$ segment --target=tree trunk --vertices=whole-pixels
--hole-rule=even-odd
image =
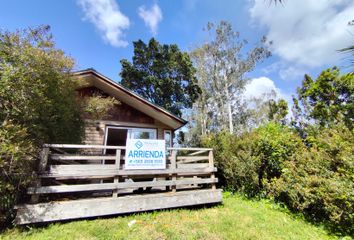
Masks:
[[[232,113],[230,100],[228,100],[228,110],[229,126],[229,130],[232,135],[234,131],[233,126]]]
[[[233,134],[234,131],[233,126],[232,111],[231,104],[231,100],[229,95],[230,95],[229,93],[228,84],[226,84],[225,93],[226,93],[227,109],[228,118],[229,130],[230,134]],[[226,77],[225,76],[225,81],[227,81]]]

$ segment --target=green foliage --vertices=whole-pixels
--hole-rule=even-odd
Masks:
[[[290,209],[303,213],[312,220],[320,222],[325,222],[336,231],[348,234],[354,235],[354,163],[353,159],[354,151],[354,140],[353,135],[344,125],[339,125],[329,129],[324,130],[316,136],[311,136],[311,140],[312,147],[308,149],[301,148],[296,151],[285,164],[281,178],[275,180],[270,186],[270,195],[277,200],[285,203]]]
[[[200,92],[198,85],[196,85],[195,70],[190,59],[188,54],[180,51],[177,45],[162,45],[153,38],[147,44],[140,40],[134,42],[134,54],[132,63],[125,59],[121,60],[122,70],[120,74],[122,78],[121,84],[137,93],[143,97],[160,106],[181,117],[181,109],[186,108],[190,108],[192,104],[197,98]]]
[[[282,99],[281,99],[276,102],[275,100],[271,100],[268,102],[269,106],[269,110],[268,115],[269,120],[279,122],[283,124],[287,123],[286,122],[286,117],[288,113],[288,104],[286,100]]]
[[[263,188],[263,183],[267,184],[276,178],[280,177],[283,167],[284,163],[302,144],[301,139],[293,132],[287,127],[272,122],[268,124],[259,128],[255,131],[258,136],[255,140],[255,149],[252,150],[253,154],[259,158],[261,162],[260,166],[258,170],[258,179],[260,188]]]
[[[204,146],[214,148],[215,159],[220,179],[225,188],[242,193],[249,197],[262,197],[271,198],[286,205],[290,210],[304,214],[311,221],[326,223],[328,227],[339,233],[354,235],[354,163],[353,159],[354,153],[354,135],[344,124],[338,124],[329,129],[313,128],[309,131],[306,139],[301,139],[298,134],[286,126],[272,122],[240,137],[223,132],[205,137],[202,142]]]
[[[32,178],[33,174],[34,161],[37,150],[33,143],[29,140],[27,130],[19,125],[15,125],[10,122],[4,122],[0,129],[0,194],[1,192],[0,201],[0,223],[5,225],[10,218],[11,220],[14,216],[13,206],[17,203],[20,193],[24,191],[24,187],[29,183]]]
[[[215,151],[215,158],[217,166],[220,170],[222,175],[225,180],[225,185],[229,188],[242,192],[249,196],[263,195],[267,192],[263,185],[267,185],[275,178],[280,177],[284,163],[293,152],[302,144],[300,138],[287,127],[272,122],[259,128],[255,131],[245,134],[241,137],[225,133],[215,134],[203,139],[203,145],[209,147],[213,147]]]
[[[116,105],[119,105],[120,103],[119,101],[112,97],[105,97],[98,95],[93,95],[95,96],[85,98],[84,101],[84,112],[88,113],[94,120],[104,119],[103,118],[108,115],[109,110]]]
[[[258,183],[258,174],[257,170],[260,165],[259,157],[252,155],[252,149],[254,148],[254,144],[253,140],[256,138],[255,134],[245,134],[241,139],[227,132],[220,132],[222,133],[209,135],[209,136],[202,139],[202,145],[206,147],[213,147],[214,151],[215,163],[218,170],[217,174],[221,184],[225,186],[227,189],[244,193],[248,196],[254,196],[260,193],[260,189]]]
[[[316,80],[314,80],[306,74],[301,87],[297,89],[298,94],[298,98],[301,102],[305,110],[304,114],[307,115],[307,118],[316,120],[321,126],[328,126],[339,122],[344,121],[349,128],[353,129],[354,113],[354,74],[348,73],[341,76],[338,68],[334,67],[333,69],[327,69],[320,74]]]
[[[251,46],[247,46],[248,42],[240,37],[240,33],[234,30],[231,23],[221,20],[218,24],[208,23],[206,29],[209,39],[190,53],[193,63],[196,68],[196,75],[201,92],[200,96],[193,106],[192,118],[194,122],[195,127],[191,137],[195,139],[202,135],[212,132],[227,130],[232,134],[242,128],[243,123],[249,118],[249,114],[247,110],[247,104],[243,98],[244,89],[249,79],[246,74],[250,72],[255,68],[255,66],[271,55],[268,47],[270,43],[264,36],[255,44]]]
[[[65,56],[64,52],[55,48],[53,40],[48,26],[14,32],[0,31],[0,123],[1,127],[0,134],[1,171],[0,194],[1,214],[0,221],[2,226],[4,220],[9,221],[12,216],[12,207],[20,199],[22,191],[28,184],[34,171],[34,165],[36,149],[40,147],[42,143],[73,143],[80,142],[83,131],[83,124],[80,105],[76,101],[75,82],[71,77],[70,72],[74,63],[72,59]]]
[[[34,29],[29,29],[12,33],[10,32],[0,32],[0,123],[6,120],[10,120],[14,123],[24,126],[27,130],[30,137],[39,142],[79,142],[82,134],[82,122],[80,116],[80,110],[75,98],[75,88],[76,84],[71,77],[70,72],[74,63],[72,59],[65,56],[64,52],[54,47],[54,43],[48,27],[42,27]]]

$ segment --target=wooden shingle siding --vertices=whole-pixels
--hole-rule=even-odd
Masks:
[[[169,130],[168,126],[167,126],[162,123],[157,121],[156,120],[154,124],[145,124],[125,122],[113,121],[108,121],[102,120],[98,121],[90,120],[86,120],[85,123],[85,133],[84,144],[89,145],[104,145],[106,125],[107,126],[113,126],[129,128],[148,128],[157,129],[157,139],[164,139],[164,130]]]
[[[92,121],[85,121],[85,131],[84,144],[89,145],[103,145],[104,143],[104,124],[102,130],[102,125],[101,123],[97,124],[96,122]],[[98,150],[97,149],[93,150],[85,150],[85,152],[92,154],[94,154],[98,153],[98,154],[102,153],[102,150]],[[96,128],[99,127],[99,129]]]
[[[156,120],[155,123],[157,130],[157,138],[160,139],[164,139],[164,131],[167,130],[171,130],[172,133],[173,131],[173,129],[171,129],[166,125],[161,122],[160,122]]]
[[[85,141],[84,139],[85,144],[90,145],[102,145],[104,142],[104,130],[100,129],[97,130],[97,125],[97,124],[93,122],[90,122],[86,121],[85,126]],[[98,125],[100,127],[101,127],[101,124]]]
[[[101,120],[117,121],[124,122],[144,123],[148,124],[152,124],[154,123],[154,119],[147,115],[124,103],[125,102],[120,102],[120,104],[115,105],[113,108],[109,109],[107,116],[103,117]],[[104,97],[109,96],[103,92],[99,89],[94,87],[86,87],[88,88],[84,88],[77,90],[81,98],[93,96],[93,95],[97,94]],[[88,119],[92,119],[92,117],[88,114],[84,114],[83,118]]]
[[[157,130],[157,139],[164,139],[164,130],[171,130],[173,133],[173,130],[165,124],[156,119],[154,119],[151,117],[128,105],[123,102],[116,105],[111,109],[109,110],[107,115],[101,119],[97,120],[93,119],[89,114],[83,114],[84,119],[86,119],[84,144],[91,145],[103,145],[105,142],[105,136],[106,126],[113,126],[129,128],[151,128]],[[102,96],[109,96],[101,90],[95,87],[87,87],[77,90],[81,98],[88,97],[92,96],[96,94]]]
[[[119,105],[117,105],[113,108],[108,111],[108,115],[101,120],[108,120],[117,121],[128,122],[141,123],[152,124],[154,123],[154,119],[139,111],[133,108],[126,104],[122,103]]]

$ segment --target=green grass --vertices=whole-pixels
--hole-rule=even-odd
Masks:
[[[0,236],[0,239],[33,239],[37,240],[44,239],[141,239],[335,239],[335,237],[329,235],[321,228],[311,225],[300,218],[281,210],[274,204],[264,201],[252,201],[244,199],[239,196],[228,196],[224,195],[223,205],[208,208],[190,209],[182,209],[130,215],[128,216],[91,220],[69,222],[52,224],[46,227],[39,228],[23,229],[16,228],[7,231]],[[134,220],[137,222],[129,228],[128,223]]]

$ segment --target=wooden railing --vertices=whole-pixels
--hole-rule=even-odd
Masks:
[[[146,188],[145,193],[150,193],[158,191],[167,191],[174,192],[189,189],[197,189],[207,188],[216,189],[215,185],[218,180],[215,176],[216,168],[214,167],[213,150],[208,148],[166,148],[169,153],[166,160],[166,169],[156,170],[126,170],[124,164],[125,158],[122,152],[125,151],[125,146],[81,145],[59,144],[46,144],[43,148],[39,165],[39,177],[35,186],[28,189],[28,194],[32,194],[32,202],[35,203],[39,201],[39,196],[45,194],[65,194],[85,192],[106,194],[106,196],[117,197],[121,194],[130,194]],[[105,153],[110,151],[110,155]]]

